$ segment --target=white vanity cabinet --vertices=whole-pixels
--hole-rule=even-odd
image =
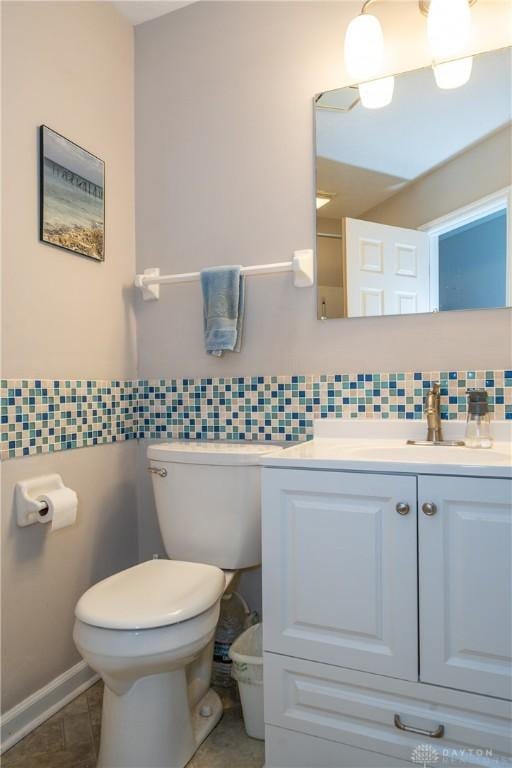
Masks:
[[[512,670],[511,554],[512,550],[512,480],[505,479],[271,467],[263,469],[262,512],[266,768],[344,768],[401,765],[405,763],[506,766],[512,758],[511,690]]]

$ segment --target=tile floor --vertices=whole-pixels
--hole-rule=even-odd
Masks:
[[[95,768],[99,742],[102,696],[102,683],[98,682],[54,715],[3,755],[1,761],[2,768]],[[261,768],[264,763],[264,751],[263,742],[251,739],[246,735],[243,725],[240,704],[236,697],[224,691],[219,691],[224,703],[224,715],[220,722],[193,757],[186,768]]]

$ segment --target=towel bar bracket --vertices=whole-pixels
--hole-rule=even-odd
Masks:
[[[160,268],[149,268],[144,270],[144,274],[137,274],[135,280],[135,286],[141,289],[144,301],[153,300],[158,300],[160,297],[160,284],[157,282],[150,282],[150,277],[160,277]]]
[[[242,267],[242,273],[248,275],[271,274],[281,272],[292,272],[294,277],[294,285],[299,288],[310,287],[314,285],[314,259],[313,250],[308,249],[294,251],[292,261],[246,267]],[[200,281],[200,272],[166,275],[160,275],[160,268],[149,268],[144,270],[144,274],[137,274],[135,278],[135,286],[142,290],[142,296],[145,301],[152,300],[158,300],[160,296],[160,285],[163,284]]]
[[[294,274],[294,286],[300,288],[314,286],[314,253],[312,249],[295,250],[292,261],[292,270]]]

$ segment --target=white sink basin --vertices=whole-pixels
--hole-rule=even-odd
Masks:
[[[492,456],[493,464],[510,463],[510,454],[491,449],[471,449],[464,446],[428,446],[399,445],[391,447],[376,446],[354,449],[348,452],[351,458],[372,461],[390,461],[420,463],[443,463],[469,465],[476,465],[487,464]]]

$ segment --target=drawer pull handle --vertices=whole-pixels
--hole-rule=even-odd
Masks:
[[[396,504],[396,512],[401,515],[403,516],[408,514],[410,510],[410,505],[404,502],[400,502]]]
[[[167,471],[165,468],[161,468],[151,467],[151,466],[147,468],[148,472],[155,474],[163,478],[167,477]]]
[[[404,724],[402,722],[399,714],[394,714],[394,723],[397,728],[403,731],[409,732],[432,738],[441,738],[444,734],[444,725],[440,725],[434,730],[430,730],[412,727]]]
[[[437,510],[437,508],[436,504],[427,502],[422,505],[422,510],[424,514],[428,516],[432,516],[436,514]]]

